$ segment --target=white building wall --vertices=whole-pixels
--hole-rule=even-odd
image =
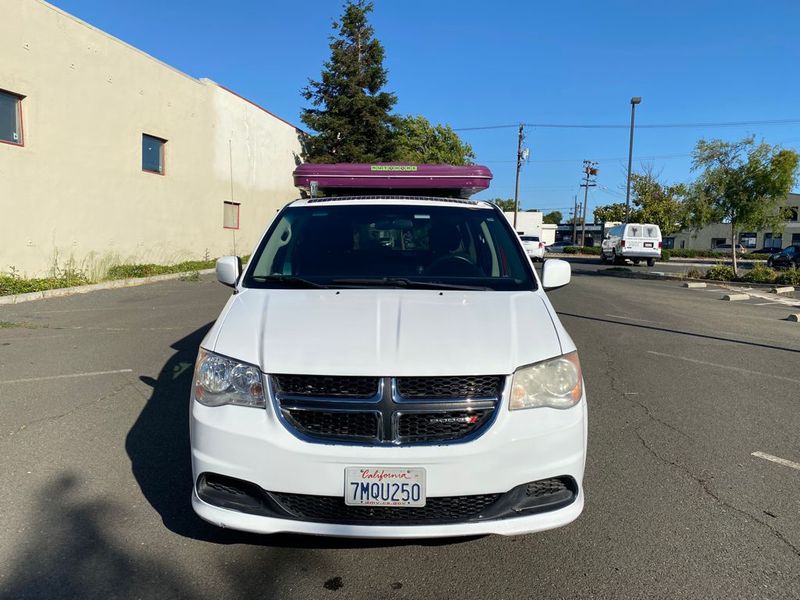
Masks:
[[[290,177],[301,148],[296,128],[208,80],[196,80],[40,0],[3,0],[0,22],[0,89],[23,95],[24,146],[0,145],[0,272],[12,269],[27,275],[41,275],[69,261],[95,275],[109,265],[124,262],[171,262],[223,255],[235,249],[240,253],[248,253],[279,207],[298,195]],[[145,133],[166,139],[164,176],[142,171],[141,135]],[[240,201],[240,230],[223,229],[223,201]]]

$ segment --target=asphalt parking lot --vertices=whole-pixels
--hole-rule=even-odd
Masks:
[[[295,536],[262,537],[217,529],[195,518],[190,505],[187,398],[196,348],[230,292],[207,277],[0,307],[0,467],[6,484],[0,488],[0,595],[1,599],[57,598],[799,598],[800,589],[800,324],[785,321],[794,300],[722,302],[720,289],[690,290],[676,282],[621,279],[586,272],[550,296],[580,351],[591,404],[585,514],[569,527],[536,535],[402,543],[353,541]]]

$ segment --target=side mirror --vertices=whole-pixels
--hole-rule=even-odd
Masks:
[[[544,262],[543,270],[542,283],[545,290],[550,290],[562,287],[568,284],[571,278],[571,267],[569,262],[561,259],[550,259]]]
[[[216,276],[219,282],[227,286],[234,287],[241,273],[241,259],[237,256],[225,256],[218,259],[215,266]]]

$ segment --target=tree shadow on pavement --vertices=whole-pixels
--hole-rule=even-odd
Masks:
[[[558,311],[557,314],[562,317],[570,317],[628,327],[680,335],[744,345],[795,353],[800,353],[800,349],[779,346],[752,341],[732,339],[728,338],[705,334],[649,325],[625,322],[597,317]]]
[[[160,561],[128,552],[121,544],[105,533],[120,519],[122,511],[115,505],[104,500],[87,499],[82,491],[80,481],[72,474],[62,474],[45,485],[30,508],[32,524],[28,538],[15,558],[10,570],[4,574],[0,600],[18,600],[24,598],[70,598],[91,599],[124,598],[194,598],[198,595],[188,580]]]
[[[133,474],[146,499],[159,514],[168,529],[184,537],[221,544],[248,544],[273,547],[307,549],[363,548],[408,545],[444,545],[470,541],[476,537],[426,540],[365,540],[284,534],[272,535],[259,535],[219,528],[207,523],[196,516],[191,506],[192,482],[189,431],[189,399],[194,365],[200,343],[210,328],[209,323],[171,345],[175,352],[162,368],[156,381],[148,377],[139,378],[152,387],[151,396],[127,436],[125,448],[131,461]]]

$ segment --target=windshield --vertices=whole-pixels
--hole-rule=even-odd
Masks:
[[[288,207],[278,215],[250,262],[244,282],[245,287],[361,287],[384,286],[454,289],[536,290],[536,284],[529,265],[504,217],[494,210],[470,207],[365,204],[316,207]]]

